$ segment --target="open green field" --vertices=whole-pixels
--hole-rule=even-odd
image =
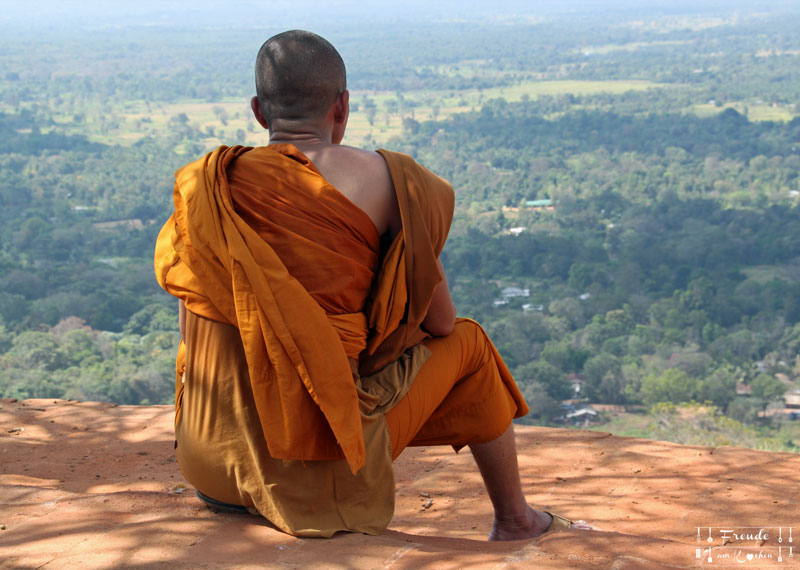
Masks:
[[[647,439],[653,439],[701,445],[716,445],[713,439],[705,440],[707,434],[701,429],[696,431],[693,436],[687,442],[686,435],[674,437],[670,433],[662,431],[658,433],[657,425],[660,419],[649,413],[630,412],[612,413],[606,421],[588,426],[589,430],[608,432],[614,435]],[[737,433],[737,429],[719,430],[716,432],[723,435],[730,441],[724,445],[742,445],[755,448],[795,452],[800,444],[800,421],[785,421],[771,431],[761,431],[750,429],[749,434]],[[686,423],[691,423],[692,419],[691,407],[679,410],[679,416],[685,416]]]
[[[624,92],[669,87],[664,84],[638,80],[622,81],[591,81],[566,80],[562,81],[523,81],[515,85],[483,89],[406,92],[401,102],[395,92],[351,92],[351,101],[359,104],[359,110],[351,114],[348,135],[344,143],[358,145],[365,141],[384,142],[393,136],[402,134],[402,120],[407,117],[419,121],[444,119],[455,114],[478,110],[487,100],[502,98],[509,102],[521,101],[525,96],[533,99],[545,95],[553,96],[566,94],[579,95],[589,95],[601,93],[619,94]],[[362,104],[365,97],[374,102],[377,110],[371,125]]]
[[[799,114],[793,109],[783,106],[760,104],[747,104],[739,102],[727,103],[719,107],[711,103],[692,105],[691,112],[700,117],[709,117],[720,113],[729,108],[731,108],[744,115],[751,121],[790,121]]]
[[[113,145],[130,145],[147,136],[162,137],[180,128],[187,126],[200,133],[200,137],[191,137],[202,140],[204,147],[210,149],[222,144],[242,144],[257,145],[266,143],[266,137],[261,128],[252,117],[248,100],[228,100],[210,103],[202,101],[188,100],[171,103],[156,103],[140,101],[128,101],[112,109],[110,115],[90,112],[78,117],[67,115],[54,116],[57,130],[73,134],[87,135],[92,141]]]
[[[582,48],[575,51],[588,55],[593,55],[595,54],[602,55],[618,51],[623,51],[632,52],[640,49],[653,48],[668,46],[684,45],[690,42],[683,40],[670,40],[668,41],[634,42],[619,44],[607,44]]]
[[[515,85],[483,89],[397,92],[377,91],[355,91],[351,93],[351,112],[345,144],[373,146],[383,144],[394,136],[401,135],[403,120],[408,117],[420,122],[445,119],[455,114],[479,110],[484,103],[492,99],[502,98],[509,102],[519,101],[526,97],[533,99],[545,95],[552,96],[570,94],[578,96],[602,93],[618,94],[625,92],[667,87],[667,85],[644,81],[587,81],[566,80],[562,81],[523,81]],[[158,137],[184,126],[190,127],[201,134],[203,146],[209,149],[221,144],[236,144],[257,145],[266,143],[265,134],[252,118],[247,97],[241,100],[227,99],[212,103],[203,101],[187,100],[170,103],[157,103],[141,101],[127,101],[110,109],[75,116],[66,114],[55,116],[57,129],[71,133],[88,135],[91,140],[107,144],[132,144],[147,136]]]
[[[705,14],[677,14],[670,16],[663,16],[656,18],[647,18],[632,20],[627,22],[620,27],[623,28],[629,28],[634,30],[651,31],[657,31],[660,33],[666,33],[672,31],[680,31],[691,30],[696,32],[733,25],[737,20],[737,15],[722,15],[716,16]]]
[[[792,265],[781,265],[771,266],[766,265],[762,266],[753,266],[740,269],[747,277],[761,284],[766,284],[774,279],[778,279],[796,283],[800,283],[800,267]]]
[[[600,431],[606,431],[614,435],[630,437],[647,438],[651,437],[651,426],[653,422],[653,418],[644,413],[619,413],[617,414],[612,414],[608,421],[591,425],[590,429]]]
[[[404,118],[421,121],[446,119],[455,114],[479,110],[490,99],[502,98],[509,102],[517,102],[526,98],[535,99],[541,96],[610,94],[666,88],[670,85],[638,80],[622,81],[540,81],[528,80],[512,85],[484,89],[394,92],[384,91],[351,91],[351,112],[345,144],[372,146],[384,144],[392,137],[402,135]],[[88,134],[91,140],[107,144],[132,144],[146,136],[158,137],[181,126],[188,126],[199,133],[205,150],[224,144],[260,145],[266,143],[266,136],[252,118],[247,98],[241,100],[229,99],[213,102],[187,100],[170,103],[156,103],[141,101],[127,101],[108,111],[89,112],[79,117],[68,115],[56,116],[57,128],[77,134]],[[793,106],[783,106],[732,102],[719,106],[712,103],[695,104],[688,111],[700,117],[712,116],[732,107],[752,121],[788,121],[800,115]],[[469,69],[469,65],[455,66],[461,74]]]

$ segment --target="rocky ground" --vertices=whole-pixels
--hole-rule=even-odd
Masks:
[[[601,533],[571,530],[513,543],[485,543],[491,522],[491,509],[468,450],[455,455],[450,448],[409,449],[396,461],[397,509],[388,531],[378,538],[344,533],[330,540],[293,538],[275,530],[257,516],[216,514],[205,508],[182,479],[173,454],[173,410],[171,406],[123,406],[55,400],[0,401],[0,567],[17,569],[174,568],[438,568],[637,569],[715,567],[800,567],[800,456],[735,448],[708,448],[620,437],[601,432],[519,426],[517,434],[523,483],[532,504],[572,518],[582,518],[602,529]]]

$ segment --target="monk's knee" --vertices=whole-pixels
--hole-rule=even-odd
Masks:
[[[479,336],[487,336],[481,325],[477,322],[471,319],[462,318],[458,318],[455,323],[453,333],[450,334],[458,334],[473,338]]]
[[[480,324],[473,320],[469,319],[457,319],[452,335],[457,335],[464,348],[465,357],[471,360],[473,369],[483,365],[492,359],[491,342],[487,334]]]
[[[454,330],[454,334],[457,333],[463,336],[471,344],[476,347],[482,347],[491,343],[491,342],[487,334],[481,325],[477,322],[471,319],[458,319],[455,324]]]

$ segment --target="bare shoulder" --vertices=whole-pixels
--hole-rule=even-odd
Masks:
[[[381,234],[388,230],[395,235],[399,230],[399,214],[395,192],[387,164],[379,153],[344,145],[331,145],[324,151],[311,158],[319,170],[335,187],[370,216]]]
[[[380,233],[388,231],[393,235],[399,232],[401,222],[397,202],[395,190],[387,164],[379,153],[351,147],[342,147],[343,153],[347,153],[352,160],[351,164],[354,168],[354,181],[357,186],[356,195],[360,204],[373,218]]]
[[[387,187],[391,185],[391,179],[387,164],[383,158],[379,153],[358,148],[343,145],[339,145],[341,154],[353,166],[359,166],[358,173],[374,183],[383,185]]]

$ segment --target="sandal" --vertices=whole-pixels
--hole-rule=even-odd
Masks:
[[[566,530],[572,527],[573,521],[562,516],[557,514],[546,511],[543,511],[552,517],[552,521],[543,534],[548,533],[552,531]]]

